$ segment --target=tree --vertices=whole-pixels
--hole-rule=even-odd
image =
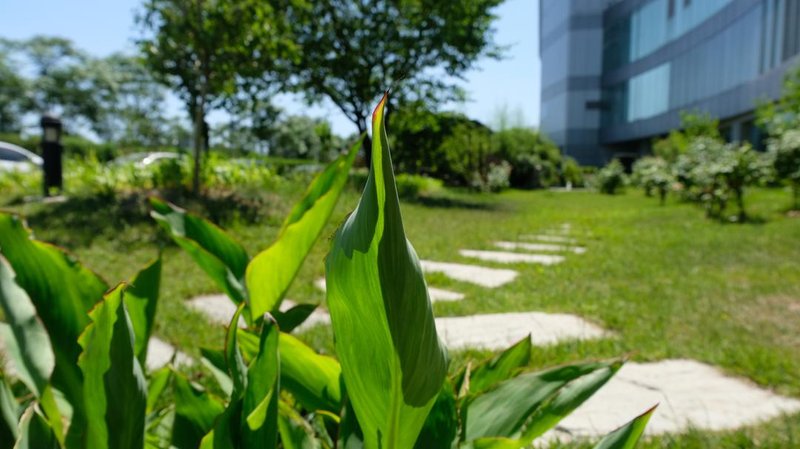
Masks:
[[[147,65],[157,76],[159,80],[176,91],[185,104],[194,124],[194,163],[193,190],[199,193],[200,181],[200,160],[204,150],[208,145],[208,133],[207,114],[250,85],[256,85],[263,92],[280,81],[280,68],[288,58],[295,54],[295,48],[287,22],[291,15],[291,0],[241,0],[234,2],[218,0],[147,0],[138,20],[146,36],[139,41]]]
[[[299,20],[296,35],[302,51],[295,68],[299,79],[297,87],[306,93],[311,100],[326,98],[336,105],[361,133],[366,133],[369,115],[378,95],[390,87],[393,91],[392,100],[397,105],[414,100],[439,103],[463,97],[463,93],[443,76],[458,77],[474,66],[479,57],[498,57],[502,49],[492,41],[493,8],[503,0],[454,0],[444,2],[440,0],[319,0],[310,2],[310,9],[301,12],[314,20]],[[366,155],[372,143],[367,138],[364,143]]]
[[[29,111],[31,106],[28,98],[30,85],[29,81],[19,75],[14,68],[14,64],[9,55],[9,49],[4,45],[0,45],[0,132],[7,133],[19,133],[22,126],[22,116]]]
[[[98,116],[93,128],[96,134],[104,140],[133,145],[141,145],[149,147],[167,146],[171,140],[168,117],[164,114],[165,106],[165,90],[155,79],[145,66],[141,58],[118,54],[113,54],[105,58],[91,61],[89,75],[92,86],[91,94],[94,98],[99,110]]]

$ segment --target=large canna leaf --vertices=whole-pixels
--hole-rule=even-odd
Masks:
[[[51,245],[34,240],[19,218],[12,215],[0,213],[0,252],[8,261],[16,274],[16,282],[28,295],[49,335],[55,357],[55,365],[51,379],[52,384],[63,393],[73,408],[73,412],[68,440],[74,443],[81,439],[85,428],[83,409],[82,375],[77,363],[81,348],[78,343],[78,337],[89,322],[88,311],[97,301],[101,300],[108,287],[101,278],[78,263],[63,251]]]
[[[608,370],[615,363],[595,362],[564,366],[539,372],[525,373],[500,383],[495,388],[477,396],[464,406],[464,441],[468,442],[480,438],[502,437],[507,438],[518,438],[526,422],[562,389],[571,382],[600,370]]]
[[[249,258],[243,247],[229,236],[220,228],[209,222],[169,203],[157,198],[150,198],[152,209],[151,216],[162,225],[179,246],[185,250],[199,266],[203,269],[236,304],[243,302],[246,297],[244,283],[244,277]]]
[[[257,317],[277,308],[315,242],[323,230],[348,179],[349,173],[358,150],[361,146],[361,139],[348,152],[329,164],[325,170],[315,178],[302,199],[293,209],[285,221],[274,244],[253,258],[247,269],[246,282],[249,295],[252,316]]]
[[[40,397],[47,385],[55,364],[54,354],[49,337],[43,324],[36,314],[36,310],[27,293],[15,282],[15,273],[5,258],[0,255],[0,304],[5,314],[5,319],[8,324],[0,334],[4,340],[7,348],[7,353],[14,360],[19,378],[36,397]]]
[[[465,368],[461,374],[457,383],[457,390],[472,394],[477,394],[490,388],[499,382],[508,379],[529,364],[531,353],[531,339],[529,335],[505,350],[499,355],[480,364],[473,369]]]
[[[556,394],[534,413],[524,431],[523,441],[530,442],[545,433],[587,400],[613,377],[622,365],[621,361],[596,370],[569,383],[562,388],[558,390]]]
[[[125,304],[131,320],[135,337],[135,353],[141,365],[144,366],[146,358],[149,339],[152,333],[155,317],[157,303],[159,296],[162,263],[160,256],[136,274],[125,292]]]
[[[413,447],[422,426],[440,390],[447,368],[446,352],[437,335],[427,288],[417,256],[405,236],[384,125],[385,96],[373,114],[373,128],[372,167],[358,207],[337,231],[326,264],[328,306],[331,312],[337,353],[342,366],[344,382],[364,436],[366,449],[404,449]]]
[[[302,342],[290,334],[281,333],[279,348],[281,356],[281,387],[291,393],[303,406],[308,411],[324,410],[338,414],[341,407],[341,389],[340,385],[341,367],[337,361],[330,357],[318,354]]]
[[[145,416],[147,397],[146,383],[141,365],[135,355],[134,333],[123,300],[124,283],[110,291],[90,313],[91,322],[80,337],[79,342],[83,349],[78,362],[85,379],[84,392],[87,426],[86,447],[90,449],[142,449],[144,442]]]
[[[36,403],[34,403],[27,408],[20,419],[18,431],[18,438],[13,449],[60,449],[60,444],[54,431],[47,420],[39,411]]]
[[[457,435],[458,427],[458,416],[456,404],[456,400],[451,382],[445,381],[433,407],[432,408],[418,437],[415,445],[415,449],[450,449]]]
[[[605,436],[593,449],[633,449],[642,435],[649,420],[656,408],[656,405],[646,412],[619,428]]]

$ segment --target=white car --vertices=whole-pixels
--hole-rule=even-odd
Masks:
[[[43,164],[43,159],[39,156],[23,148],[13,144],[5,142],[0,142],[0,172],[13,171],[28,172],[39,169]]]
[[[172,152],[151,152],[147,153],[134,153],[119,157],[113,160],[112,164],[120,165],[133,164],[139,167],[144,167],[167,160],[181,160],[185,157],[181,154]]]

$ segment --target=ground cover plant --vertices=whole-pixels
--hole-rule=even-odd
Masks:
[[[611,196],[588,192],[509,191],[496,196],[446,190],[440,198],[401,204],[405,230],[421,258],[475,263],[457,255],[456,248],[490,248],[490,242],[545,230],[558,223],[571,222],[578,238],[590,251],[554,268],[514,265],[520,278],[502,289],[488,290],[433,274],[425,275],[429,284],[466,293],[465,301],[433,304],[436,316],[535,310],[580,314],[612,331],[616,338],[533,348],[528,369],[540,370],[552,365],[629,354],[635,362],[687,357],[721,367],[726,373],[747,377],[759,385],[785,395],[800,397],[800,371],[797,299],[800,295],[800,268],[793,261],[800,258],[800,222],[784,215],[790,194],[777,188],[752,188],[748,197],[749,212],[762,220],[735,227],[704,219],[694,205],[669,197],[663,208],[637,191]],[[149,207],[129,211],[108,198],[98,198],[89,203],[80,198],[68,198],[64,204],[20,204],[6,208],[26,216],[38,239],[59,243],[106,279],[130,279],[157,256],[161,246],[163,279],[153,333],[198,358],[200,347],[218,348],[225,332],[210,326],[203,316],[185,306],[184,299],[221,290],[182,250],[148,217]],[[259,222],[209,212],[229,208],[233,202],[206,203],[186,198],[175,199],[198,214],[219,223],[253,255],[276,237],[293,204],[302,198],[305,187],[290,179],[259,202]],[[645,439],[639,446],[650,448],[780,448],[797,446],[800,414],[733,431],[721,432],[690,430],[684,434]],[[286,296],[319,304],[325,300],[312,282],[322,275],[330,237],[359,200],[361,187],[345,189],[338,205]],[[320,326],[299,334],[298,338],[324,354],[334,354],[331,332]],[[469,360],[492,357],[488,351],[452,352],[449,376],[454,376]],[[210,376],[198,369],[185,372],[189,379],[221,395]]]
[[[238,306],[226,331],[223,349],[205,348],[200,353],[224,395],[219,398],[169,367],[146,373],[143,367],[154,326],[161,282],[162,259],[151,261],[128,282],[109,289],[105,281],[58,248],[33,239],[18,216],[0,213],[0,300],[6,321],[1,328],[8,354],[17,369],[16,379],[2,378],[0,434],[4,445],[22,448],[85,448],[197,447],[208,448],[323,447],[410,448],[522,448],[549,429],[601,387],[619,368],[621,361],[579,363],[540,371],[523,370],[530,360],[530,340],[524,340],[489,362],[462,370],[457,376],[458,390],[446,380],[448,357],[436,334],[430,300],[417,258],[405,235],[383,121],[384,98],[373,116],[374,139],[371,172],[358,207],[336,233],[327,263],[329,290],[328,303],[333,319],[338,360],[318,354],[288,333],[314,309],[304,304],[280,313],[280,304],[335,207],[353,163],[359,144],[331,164],[317,177],[283,223],[274,244],[250,260],[245,249],[218,227],[154,197],[152,214],[173,239]],[[631,448],[640,437],[652,409],[600,440],[598,448]],[[161,400],[168,390],[172,400]]]

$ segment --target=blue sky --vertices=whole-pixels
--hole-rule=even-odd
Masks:
[[[522,115],[526,124],[536,126],[539,122],[539,100],[540,70],[538,50],[538,0],[507,0],[496,11],[499,18],[496,24],[496,42],[510,47],[503,61],[482,60],[477,64],[479,68],[466,74],[466,79],[462,84],[471,98],[467,103],[447,106],[487,123],[491,124],[499,109],[503,108]],[[63,36],[72,40],[81,48],[97,56],[103,56],[117,51],[134,52],[132,40],[137,34],[133,13],[140,7],[141,0],[0,0],[0,36],[12,39],[23,39],[39,34]],[[301,108],[310,115],[325,117],[331,121],[336,132],[345,135],[356,130],[332,105],[321,105],[307,110],[297,99],[281,98],[276,102],[291,112],[300,112]]]

